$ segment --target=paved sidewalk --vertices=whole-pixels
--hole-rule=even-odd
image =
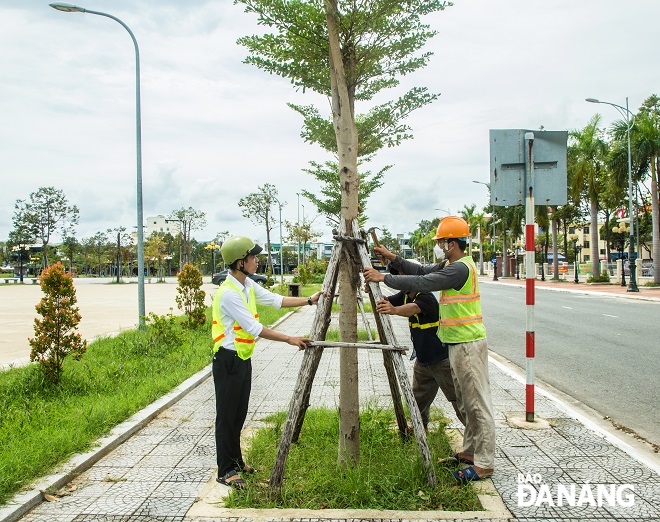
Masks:
[[[491,481],[510,512],[467,514],[471,519],[536,521],[547,520],[611,521],[616,520],[660,520],[660,477],[657,463],[642,464],[632,456],[635,451],[610,436],[590,429],[566,408],[537,389],[536,415],[550,422],[546,429],[523,429],[515,427],[514,417],[524,415],[524,384],[499,363],[491,358],[490,372],[497,427],[496,473]],[[72,481],[77,488],[57,502],[43,502],[20,520],[33,522],[130,521],[205,522],[213,520],[312,520],[322,518],[337,520],[410,520],[437,519],[436,514],[387,512],[329,512],[325,515],[314,512],[231,512],[201,499],[221,498],[225,487],[215,483],[215,454],[213,430],[214,407],[213,384],[206,370],[186,387],[193,389],[121,444]],[[259,428],[263,416],[288,408],[302,356],[294,347],[261,339],[257,344],[253,361],[253,386],[247,428]],[[380,352],[362,350],[359,357],[361,401],[375,401],[387,406],[392,402]],[[338,353],[337,349],[325,349],[314,383],[311,405],[337,406],[339,392]],[[304,307],[284,320],[277,329],[296,335],[307,335],[316,307]],[[575,487],[574,506],[557,506],[557,486]],[[620,492],[619,502],[597,502],[598,485],[612,486]],[[405,319],[393,317],[399,342],[410,344]],[[525,488],[527,497],[519,498],[519,478],[521,474],[532,481],[542,480]],[[434,403],[452,418],[454,412],[442,396]],[[622,507],[631,491],[634,495],[633,505]],[[50,485],[47,479],[36,484],[36,489],[44,489]],[[0,510],[0,519],[11,520],[8,510]],[[538,502],[527,506],[532,490]],[[465,519],[465,515],[454,513],[448,519]],[[119,431],[141,426],[130,422]],[[460,424],[453,418],[452,428],[459,428]],[[589,492],[595,497],[591,506]]]
[[[654,287],[638,286],[639,292],[628,292],[627,286],[622,286],[618,284],[610,284],[588,283],[581,281],[577,284],[573,281],[569,279],[556,281],[549,278],[544,281],[536,279],[534,284],[536,289],[541,289],[568,292],[605,295],[617,298],[623,298],[656,301],[660,302],[660,287]],[[518,285],[523,287],[527,284],[525,278],[516,279],[516,277],[499,277],[497,281],[493,281],[492,277],[488,276],[479,276],[480,283],[497,284]]]

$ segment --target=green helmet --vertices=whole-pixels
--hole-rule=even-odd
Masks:
[[[223,260],[227,265],[231,265],[236,261],[244,258],[250,255],[257,255],[264,249],[249,238],[241,236],[233,236],[226,240],[223,244],[220,250]]]

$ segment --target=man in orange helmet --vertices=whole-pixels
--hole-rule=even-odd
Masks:
[[[449,345],[449,358],[459,406],[466,419],[462,451],[446,459],[471,465],[464,469],[453,473],[458,482],[465,483],[490,477],[494,472],[495,427],[488,372],[488,352],[485,328],[483,324],[476,267],[471,257],[465,253],[470,232],[466,221],[456,216],[448,216],[441,220],[434,238],[448,261],[442,269],[440,265],[421,265],[402,259],[381,246],[373,248],[377,255],[390,261],[391,265],[403,275],[384,274],[372,268],[364,269],[365,280],[369,282],[384,282],[389,287],[405,291],[440,291],[440,326],[438,334],[442,342]]]

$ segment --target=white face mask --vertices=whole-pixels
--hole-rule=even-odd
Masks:
[[[438,262],[440,262],[446,258],[445,253],[443,249],[437,244],[436,243],[433,250],[435,257]]]

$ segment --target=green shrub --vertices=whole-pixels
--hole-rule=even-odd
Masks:
[[[609,274],[605,272],[601,272],[601,274],[599,277],[589,276],[587,280],[587,283],[609,283],[610,279]]]
[[[28,340],[31,347],[30,360],[38,362],[48,378],[55,383],[60,381],[64,361],[67,356],[71,355],[74,360],[80,360],[87,348],[87,344],[76,330],[81,318],[79,311],[75,290],[71,276],[66,274],[63,266],[59,262],[43,270],[40,279],[40,285],[45,295],[36,307],[36,311],[41,314],[42,319],[35,318],[34,323],[35,337]]]
[[[193,264],[186,263],[179,274],[176,301],[178,308],[186,313],[187,319],[187,325],[193,329],[203,324],[206,320],[206,308],[204,304],[206,293],[201,289],[202,283],[202,274]]]

